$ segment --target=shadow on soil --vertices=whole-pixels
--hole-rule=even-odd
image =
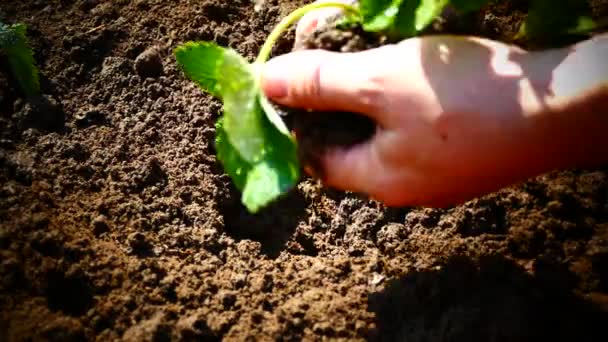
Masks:
[[[608,320],[608,312],[603,311],[573,294],[572,290],[577,282],[568,270],[561,269],[550,261],[535,261],[535,275],[531,275],[518,265],[501,256],[492,256],[476,261],[463,257],[452,258],[438,271],[414,272],[393,281],[381,292],[369,296],[369,309],[376,314],[377,320],[376,330],[371,333],[370,340],[375,341],[537,341],[541,339],[558,341],[587,340],[599,334]]]
[[[250,214],[240,201],[236,200],[224,205],[220,209],[224,218],[225,232],[236,240],[249,239],[261,243],[261,252],[271,258],[276,258],[285,248],[285,244],[293,235],[306,213],[307,204],[303,195],[297,191],[292,191],[283,198],[266,208],[258,214]],[[238,199],[238,193],[234,190],[237,197]]]

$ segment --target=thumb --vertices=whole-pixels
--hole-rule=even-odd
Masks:
[[[340,53],[321,50],[302,50],[279,56],[267,62],[264,68],[262,78],[262,89],[268,97],[277,103],[291,107],[323,111],[329,110],[354,112],[372,116],[381,111],[384,101],[382,82],[378,82],[378,78],[366,71],[365,52],[353,53]]]

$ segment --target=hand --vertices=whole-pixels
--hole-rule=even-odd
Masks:
[[[600,57],[595,58],[596,64],[582,63],[568,55],[571,50],[556,50],[542,54],[525,52],[517,48],[496,42],[466,37],[434,36],[410,39],[398,44],[357,53],[335,53],[324,51],[300,51],[275,58],[267,64],[263,80],[264,91],[273,100],[284,105],[323,111],[334,110],[356,112],[374,119],[381,128],[371,140],[351,148],[331,151],[322,158],[325,184],[336,188],[366,193],[388,205],[400,206],[411,205],[448,206],[487,193],[557,167],[566,167],[596,159],[608,160],[605,148],[591,150],[594,144],[608,147],[605,136],[596,132],[599,126],[604,133],[608,125],[605,115],[598,117],[599,109],[585,111],[584,101],[574,100],[592,85],[605,84],[607,71]],[[606,87],[600,93],[602,108],[606,107]],[[581,80],[576,92],[571,89],[572,79]],[[576,120],[569,108],[579,104]],[[582,80],[581,72],[596,78]]]

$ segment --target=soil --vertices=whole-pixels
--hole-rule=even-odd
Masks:
[[[327,189],[312,179],[304,179],[292,193],[258,215],[249,215],[240,203],[239,195],[214,157],[214,122],[222,106],[180,75],[170,51],[186,40],[210,40],[233,47],[252,60],[266,36],[277,21],[304,1],[266,0],[257,13],[249,0],[220,1],[100,0],[60,1],[2,1],[0,19],[5,22],[26,22],[41,70],[43,97],[35,102],[24,101],[4,63],[0,68],[0,341],[338,340],[481,341],[595,340],[592,336],[604,336],[608,317],[608,176],[606,168],[556,171],[451,208],[389,208],[356,195]],[[517,12],[495,10],[493,23],[510,23]]]

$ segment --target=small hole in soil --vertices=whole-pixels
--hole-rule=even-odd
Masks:
[[[80,316],[87,312],[94,303],[92,290],[88,283],[88,279],[82,276],[74,277],[66,277],[64,274],[56,272],[50,274],[48,278],[47,299],[49,308],[54,311],[60,311],[73,316]]]
[[[263,209],[257,214],[250,214],[238,200],[238,192],[230,185],[233,200],[225,203],[220,204],[220,210],[224,217],[226,233],[237,240],[249,239],[261,242],[262,252],[272,258],[276,258],[285,247],[285,243],[292,237],[298,226],[305,214],[306,202],[301,193],[296,190],[290,192],[267,207]]]
[[[310,256],[317,256],[319,251],[318,252],[318,248],[314,245],[314,240],[312,235],[311,234],[307,234],[301,233],[296,238],[296,240],[302,248],[302,254]]]

